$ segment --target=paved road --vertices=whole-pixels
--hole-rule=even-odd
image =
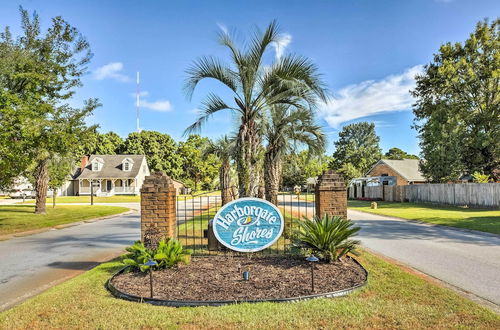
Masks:
[[[108,260],[123,253],[124,248],[140,238],[140,217],[138,211],[131,214],[119,216],[109,219],[79,225],[59,230],[52,230],[34,235],[15,238],[0,242],[0,311],[5,309],[54,285],[93,267],[101,262]],[[178,202],[178,215],[182,222],[205,209],[214,205],[216,198],[196,198],[192,200]],[[106,205],[117,205],[137,208],[138,204],[134,205],[130,204],[115,203]]]
[[[386,256],[393,258],[414,268],[494,303],[500,306],[500,236],[485,233],[465,231],[448,227],[428,225],[360,212],[349,209],[347,216],[362,228],[357,238],[368,248]]]

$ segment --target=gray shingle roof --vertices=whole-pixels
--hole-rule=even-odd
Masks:
[[[393,169],[397,172],[408,181],[428,181],[423,176],[419,169],[419,161],[421,160],[415,159],[408,159],[398,160],[382,159],[377,163],[384,163]]]
[[[141,169],[142,160],[146,157],[143,155],[91,155],[89,158],[89,163],[83,170],[75,179],[94,179],[117,178],[117,179],[124,178],[135,178],[138,174]],[[104,163],[101,171],[92,171],[91,165],[93,160],[98,157],[102,159]],[[122,171],[122,161],[127,158],[130,158],[133,162],[132,170],[128,171]]]

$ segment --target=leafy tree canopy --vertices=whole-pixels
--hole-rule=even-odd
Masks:
[[[381,159],[382,154],[379,145],[380,138],[376,135],[374,123],[360,122],[344,126],[339,135],[339,139],[334,144],[336,149],[333,155],[333,159],[331,163],[331,167],[338,172],[342,174],[347,181],[354,177],[362,175],[369,170],[371,166]]]
[[[417,84],[413,94],[417,101],[413,109],[415,116],[415,127],[419,134],[422,156],[426,160],[421,166],[424,176],[435,182],[444,182],[457,179],[464,173],[470,174],[477,171],[493,176],[500,165],[500,72],[500,20],[498,19],[490,24],[486,21],[478,23],[475,30],[464,43],[447,43],[442,45],[431,63],[425,66],[423,74],[417,77]]]
[[[182,168],[183,170],[182,179],[185,183],[196,191],[201,187],[212,189],[217,182],[213,182],[217,179],[220,164],[220,160],[215,154],[203,152],[206,149],[211,147],[210,139],[194,134],[189,136],[185,142],[180,142],[179,145],[178,152],[182,160]]]
[[[305,150],[298,153],[292,153],[284,156],[283,167],[283,186],[289,187],[293,187],[297,185],[301,186],[306,184],[307,177],[316,177],[322,174],[327,169],[329,164],[332,160],[330,156],[320,155],[314,156],[309,154],[307,150]]]
[[[146,156],[147,162],[151,172],[162,171],[166,174],[174,178],[180,178],[182,171],[182,159],[178,154],[177,144],[174,139],[167,134],[165,134],[155,131],[143,131],[139,132],[134,132],[129,134],[124,143],[121,153],[126,154],[141,154]]]
[[[383,158],[386,159],[398,160],[409,159],[419,159],[419,157],[415,155],[409,154],[402,150],[396,147],[392,147],[394,148],[390,148],[384,155]]]

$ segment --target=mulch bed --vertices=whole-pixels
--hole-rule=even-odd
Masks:
[[[297,297],[332,292],[352,287],[363,283],[366,279],[366,274],[362,267],[349,257],[343,261],[329,264],[320,262],[316,263],[314,273],[315,291],[311,293],[311,273],[310,264],[302,258],[283,256],[255,257],[212,256],[210,257],[194,257],[189,265],[181,265],[176,268],[153,272],[154,284],[154,298],[166,300],[195,300],[199,301],[232,300],[242,301],[247,300],[273,299]],[[117,289],[128,294],[143,297],[150,297],[149,273],[130,272],[117,275],[113,278],[112,283]],[[245,270],[250,272],[250,281],[244,281],[242,274]]]

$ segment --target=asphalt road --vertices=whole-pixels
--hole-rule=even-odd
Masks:
[[[427,274],[496,304],[500,306],[500,236],[486,233],[467,231],[449,227],[429,225],[406,221],[384,216],[375,215],[357,211],[349,210],[347,216],[362,228],[357,237],[361,240],[362,245],[376,252],[397,260]]]
[[[138,212],[134,213],[57,230],[55,229],[29,236],[19,237],[4,241],[0,241],[0,311],[6,309],[23,300],[39,293],[50,287],[123,253],[125,248],[140,238],[140,216]],[[178,218],[181,223],[216,203],[217,197],[199,198],[178,202]],[[139,203],[114,203],[104,205],[114,205],[125,206],[137,209]]]

